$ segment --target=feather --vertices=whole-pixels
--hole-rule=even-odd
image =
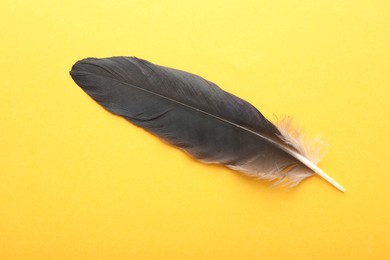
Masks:
[[[345,191],[342,187],[316,166],[320,158],[316,149],[311,149],[309,145],[305,145],[304,138],[291,127],[291,119],[280,120],[277,127],[267,119],[253,106],[247,102],[223,90],[213,83],[193,74],[178,70],[153,64],[147,61],[133,57],[112,57],[103,59],[89,58],[76,62],[70,73],[74,81],[90,96],[107,110],[122,117],[156,135],[167,142],[183,150],[200,161],[207,163],[221,164],[250,176],[296,185],[304,179],[316,173],[326,179],[340,190]]]

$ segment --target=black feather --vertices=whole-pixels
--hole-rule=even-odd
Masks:
[[[102,59],[89,58],[77,62],[73,67],[70,73],[75,82],[89,95],[110,112],[124,117],[133,123],[151,132],[170,143],[184,150],[195,158],[204,162],[222,164],[250,175],[268,179],[278,179],[286,177],[293,168],[298,166],[307,178],[313,172],[303,164],[296,156],[299,152],[294,146],[286,142],[278,128],[265,118],[257,109],[247,102],[223,90],[213,83],[193,74],[153,64],[147,61],[132,57],[113,57]]]

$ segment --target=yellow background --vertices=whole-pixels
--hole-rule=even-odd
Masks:
[[[390,104],[390,4],[389,0],[251,1],[0,1],[0,259],[384,259],[389,256],[390,211],[389,122]],[[121,118],[108,113],[87,96],[71,79],[68,72],[75,61],[87,57],[106,57],[115,55],[137,56],[159,64],[196,73],[254,104],[268,117],[285,114],[292,115],[312,136],[320,132],[330,145],[328,153],[320,166],[348,190],[344,195],[316,175],[290,191],[242,176],[221,166],[209,166],[199,163]]]

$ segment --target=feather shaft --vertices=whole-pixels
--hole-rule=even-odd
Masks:
[[[290,151],[293,155],[295,157],[303,163],[312,170],[318,175],[322,178],[328,182],[336,188],[342,192],[344,192],[346,191],[344,187],[340,185],[337,181],[332,178],[327,174],[320,168],[313,163],[305,157],[293,151]]]

